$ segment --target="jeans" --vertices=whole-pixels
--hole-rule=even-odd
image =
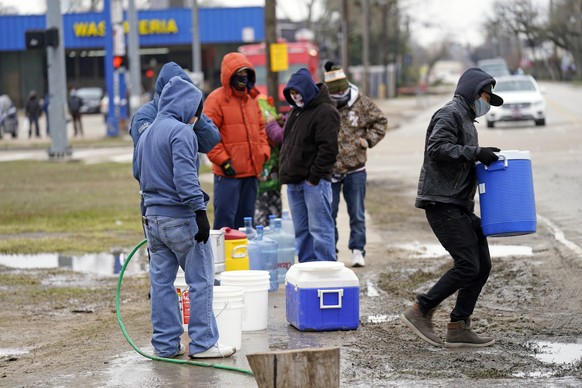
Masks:
[[[244,226],[244,217],[254,217],[255,211],[255,203],[257,198],[258,186],[258,181],[256,177],[242,178],[230,178],[214,175],[214,222],[213,229],[217,230],[223,227],[229,227],[233,229],[237,229]]]
[[[451,205],[437,204],[426,209],[426,217],[433,231],[440,242],[453,258],[454,264],[452,268],[448,270],[426,294],[418,294],[418,300],[421,310],[425,312],[439,305],[442,301],[458,291],[456,303],[454,308],[450,315],[452,322],[465,320],[472,315],[475,305],[483,287],[487,281],[491,270],[491,260],[487,240],[482,231],[480,218],[471,212],[465,211],[458,207]]]
[[[150,254],[151,316],[153,328],[152,344],[157,355],[163,357],[172,357],[178,352],[180,345],[180,338],[183,333],[177,295],[174,285],[179,265],[185,272],[185,280],[189,287],[190,313],[188,332],[190,339],[189,354],[201,353],[213,346],[218,340],[218,330],[212,307],[214,278],[213,258],[209,244],[196,243],[194,236],[198,230],[195,217],[177,218],[158,216],[148,216],[146,224],[148,243]]]
[[[288,184],[288,199],[295,231],[297,251],[299,262],[320,261],[336,261],[333,221],[331,210],[331,182],[322,179],[318,185],[312,185],[304,181],[298,184]]]
[[[339,239],[337,224],[337,217],[340,199],[340,194],[343,184],[343,195],[345,200],[350,221],[350,233],[348,247],[351,251],[355,249],[364,251],[366,242],[365,207],[366,181],[367,175],[365,170],[345,175],[341,181],[332,183],[332,215],[334,220],[335,238],[336,247]]]

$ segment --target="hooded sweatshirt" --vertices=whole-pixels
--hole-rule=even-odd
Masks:
[[[259,177],[266,160],[270,158],[270,148],[265,130],[265,121],[257,100],[259,92],[254,86],[255,74],[252,65],[246,57],[239,53],[229,53],[224,56],[221,66],[221,86],[209,95],[204,105],[204,112],[215,124],[219,129],[222,140],[213,150],[208,153],[208,157],[213,164],[212,169],[213,174],[220,176],[225,176],[221,166],[230,159],[233,168],[236,172],[235,178]],[[238,91],[230,86],[230,80],[237,71],[244,68],[248,69],[249,77],[249,86],[246,90]]]
[[[474,103],[483,87],[489,84],[495,84],[494,78],[479,68],[470,68],[463,73],[458,82],[453,99],[440,109],[432,116],[426,133],[424,159],[420,174],[416,203],[416,207],[423,208],[434,202],[457,205],[471,212],[474,208],[474,198],[477,186],[475,163],[479,148],[477,131],[474,124],[475,117]]]
[[[164,65],[160,71],[155,86],[155,92],[152,100],[141,107],[139,109],[132,118],[130,132],[134,145],[134,161],[133,166],[134,176],[136,175],[135,156],[135,148],[142,134],[150,125],[154,120],[158,111],[158,104],[160,96],[164,87],[171,78],[177,76],[192,84],[192,80],[190,78],[179,65],[174,62],[169,62]],[[207,116],[202,115],[194,127],[194,131],[197,137],[199,148],[199,152],[206,153],[210,151],[214,146],[220,142],[220,135],[218,130],[212,121]]]
[[[306,180],[315,186],[322,179],[331,180],[331,174],[338,152],[338,131],[340,127],[340,117],[334,103],[330,97],[326,84],[315,84],[308,70],[303,68],[292,75],[283,92],[288,103],[293,106],[286,121],[282,146],[280,153],[280,165],[279,170],[281,182],[295,184]],[[297,107],[290,94],[291,89],[296,90],[303,98],[305,105],[301,108]]]
[[[177,76],[169,80],[163,89],[159,99],[159,111],[149,130],[142,133],[141,138],[137,145],[136,152],[137,171],[139,178],[141,190],[147,215],[167,216],[180,218],[193,216],[196,210],[205,210],[208,197],[202,190],[198,178],[198,144],[192,127],[187,123],[194,117],[197,109],[202,100],[202,93],[191,83]]]

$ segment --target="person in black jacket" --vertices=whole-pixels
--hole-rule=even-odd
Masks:
[[[39,138],[40,136],[39,123],[39,118],[42,113],[42,107],[39,99],[35,90],[32,90],[29,94],[26,102],[25,109],[25,113],[29,121],[29,138],[31,138],[33,133],[33,125],[34,127],[34,132],[36,137]]]
[[[340,125],[340,117],[334,103],[330,98],[327,86],[322,83],[316,85],[307,69],[302,68],[292,75],[283,92],[286,99],[292,107],[285,124],[282,145],[279,156],[279,171],[281,184],[287,184],[288,199],[294,226],[299,262],[318,261],[337,261],[335,249],[334,224],[331,208],[332,199],[331,182],[331,174],[338,152],[338,133]]]
[[[491,270],[491,261],[487,240],[482,231],[480,218],[474,214],[474,199],[477,185],[475,161],[488,165],[497,160],[498,147],[480,147],[474,121],[488,112],[490,105],[499,106],[503,104],[502,98],[494,94],[495,79],[480,68],[470,68],[461,75],[453,99],[432,116],[426,135],[423,166],[421,170],[415,207],[425,210],[427,219],[436,237],[453,258],[454,264],[427,293],[417,294],[417,301],[403,312],[400,319],[424,340],[435,346],[442,346],[442,340],[433,330],[432,316],[442,301],[458,292],[455,307],[451,313],[444,345],[448,347],[480,347],[492,345],[496,340],[486,337],[480,337],[471,330],[471,317],[478,298]]]

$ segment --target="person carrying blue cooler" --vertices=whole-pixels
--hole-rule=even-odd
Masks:
[[[463,73],[459,79],[453,99],[441,108],[432,116],[426,133],[423,164],[421,169],[415,206],[424,210],[430,226],[437,238],[453,259],[453,265],[428,292],[417,294],[415,303],[403,312],[399,318],[420,338],[435,346],[443,346],[443,341],[434,331],[432,317],[437,307],[447,298],[458,292],[456,302],[451,314],[444,343],[445,347],[479,347],[490,346],[496,341],[492,338],[477,335],[471,328],[471,316],[483,287],[487,282],[491,268],[491,261],[487,239],[483,233],[480,218],[474,214],[474,198],[477,186],[476,161],[487,165],[498,160],[499,148],[479,146],[475,120],[488,112],[490,105],[501,106],[504,100],[493,92],[496,80],[480,68],[470,68]]]

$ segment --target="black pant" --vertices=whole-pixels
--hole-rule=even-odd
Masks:
[[[482,231],[480,218],[474,214],[452,205],[438,204],[426,208],[426,217],[433,231],[442,245],[450,254],[454,261],[453,267],[446,272],[428,292],[417,296],[421,310],[425,312],[439,305],[442,301],[458,291],[456,304],[450,315],[452,321],[466,320],[473,312],[475,305],[483,287],[487,280],[491,270],[491,260],[487,240]]]

